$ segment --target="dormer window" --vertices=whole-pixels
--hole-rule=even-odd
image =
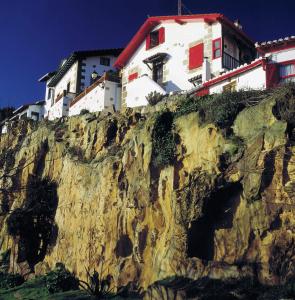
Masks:
[[[148,50],[153,48],[165,42],[165,29],[166,28],[162,27],[158,30],[150,32],[148,36],[147,35],[146,44],[146,49]]]

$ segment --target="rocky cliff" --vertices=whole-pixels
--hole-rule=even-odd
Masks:
[[[116,285],[125,285],[129,282],[138,282],[144,289],[154,282],[175,275],[195,279],[206,277],[226,279],[231,278],[256,277],[264,284],[280,284],[295,276],[295,147],[292,121],[288,114],[294,101],[294,88],[252,96],[248,95],[238,107],[219,105],[217,99],[209,108],[213,116],[219,117],[220,121],[208,118],[208,112],[194,103],[199,99],[169,98],[153,107],[112,114],[108,113],[89,114],[51,122],[45,121],[38,124],[24,121],[14,125],[7,135],[1,136],[0,145],[1,212],[0,221],[0,252],[10,251],[10,272],[19,272],[27,276],[34,272],[38,274],[48,271],[58,262],[62,262],[81,278],[85,277],[85,268],[102,268],[105,275],[111,274]],[[228,102],[234,101],[229,97]]]

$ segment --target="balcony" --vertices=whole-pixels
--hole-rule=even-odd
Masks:
[[[236,68],[240,66],[241,65],[240,61],[225,52],[223,53],[222,62],[222,67],[228,70],[231,70]]]

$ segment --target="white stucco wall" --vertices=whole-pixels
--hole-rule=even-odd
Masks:
[[[65,90],[67,90],[67,85],[70,81],[71,84],[70,87],[70,91],[71,93],[75,93],[76,92],[77,78],[78,66],[78,62],[75,62],[62,78],[57,84],[55,87],[55,98],[59,95]]]
[[[229,79],[225,79],[225,80],[214,85],[209,88],[209,93],[211,94],[218,93],[222,93],[223,91],[223,87],[228,84],[232,82],[236,81],[236,86],[237,90],[250,89],[265,89],[266,87],[266,73],[262,66],[259,66],[255,68],[246,72],[235,76]]]
[[[295,47],[293,48],[292,48],[275,52],[269,55],[271,55],[272,60],[279,63],[295,59]]]
[[[54,120],[54,119],[63,117],[64,116],[68,116],[69,114],[69,103],[72,98],[72,96],[66,96],[62,98],[50,108],[48,115],[48,119],[50,120]]]
[[[87,87],[91,85],[91,74],[95,71],[101,76],[106,72],[110,70],[115,70],[113,66],[114,62],[115,64],[116,57],[112,56],[98,56],[94,57],[89,57],[81,61],[87,66],[82,66],[82,69],[85,71],[81,74],[86,78],[81,80],[81,83],[84,84],[84,87]],[[105,66],[100,64],[100,59],[101,57],[105,57],[110,58],[110,66]]]
[[[120,102],[121,94],[119,84],[114,82],[106,81],[105,80],[104,85],[99,85],[94,89],[87,94],[76,103],[69,108],[69,116],[72,116],[80,114],[81,110],[85,109],[90,112],[94,112],[101,111],[108,107],[115,106],[116,110],[120,110]]]
[[[145,75],[144,75],[134,80],[128,84],[127,89],[127,96],[126,101],[127,107],[133,107],[144,106],[148,104],[146,97],[149,93],[153,92],[157,92],[162,94],[166,94],[165,90],[163,89],[155,82],[152,79]]]

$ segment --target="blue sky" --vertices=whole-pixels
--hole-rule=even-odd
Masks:
[[[177,0],[83,0],[1,0],[0,9],[0,106],[12,105],[16,106],[44,98],[44,85],[36,82],[42,75],[55,69],[61,60],[75,50],[118,47],[124,47],[148,15],[169,15],[177,13]],[[253,39],[258,41],[278,38],[290,35],[295,35],[295,20],[294,16],[295,6],[295,0],[284,0],[278,1],[268,0],[182,0],[192,13],[223,13],[231,19],[240,19],[245,30]]]

